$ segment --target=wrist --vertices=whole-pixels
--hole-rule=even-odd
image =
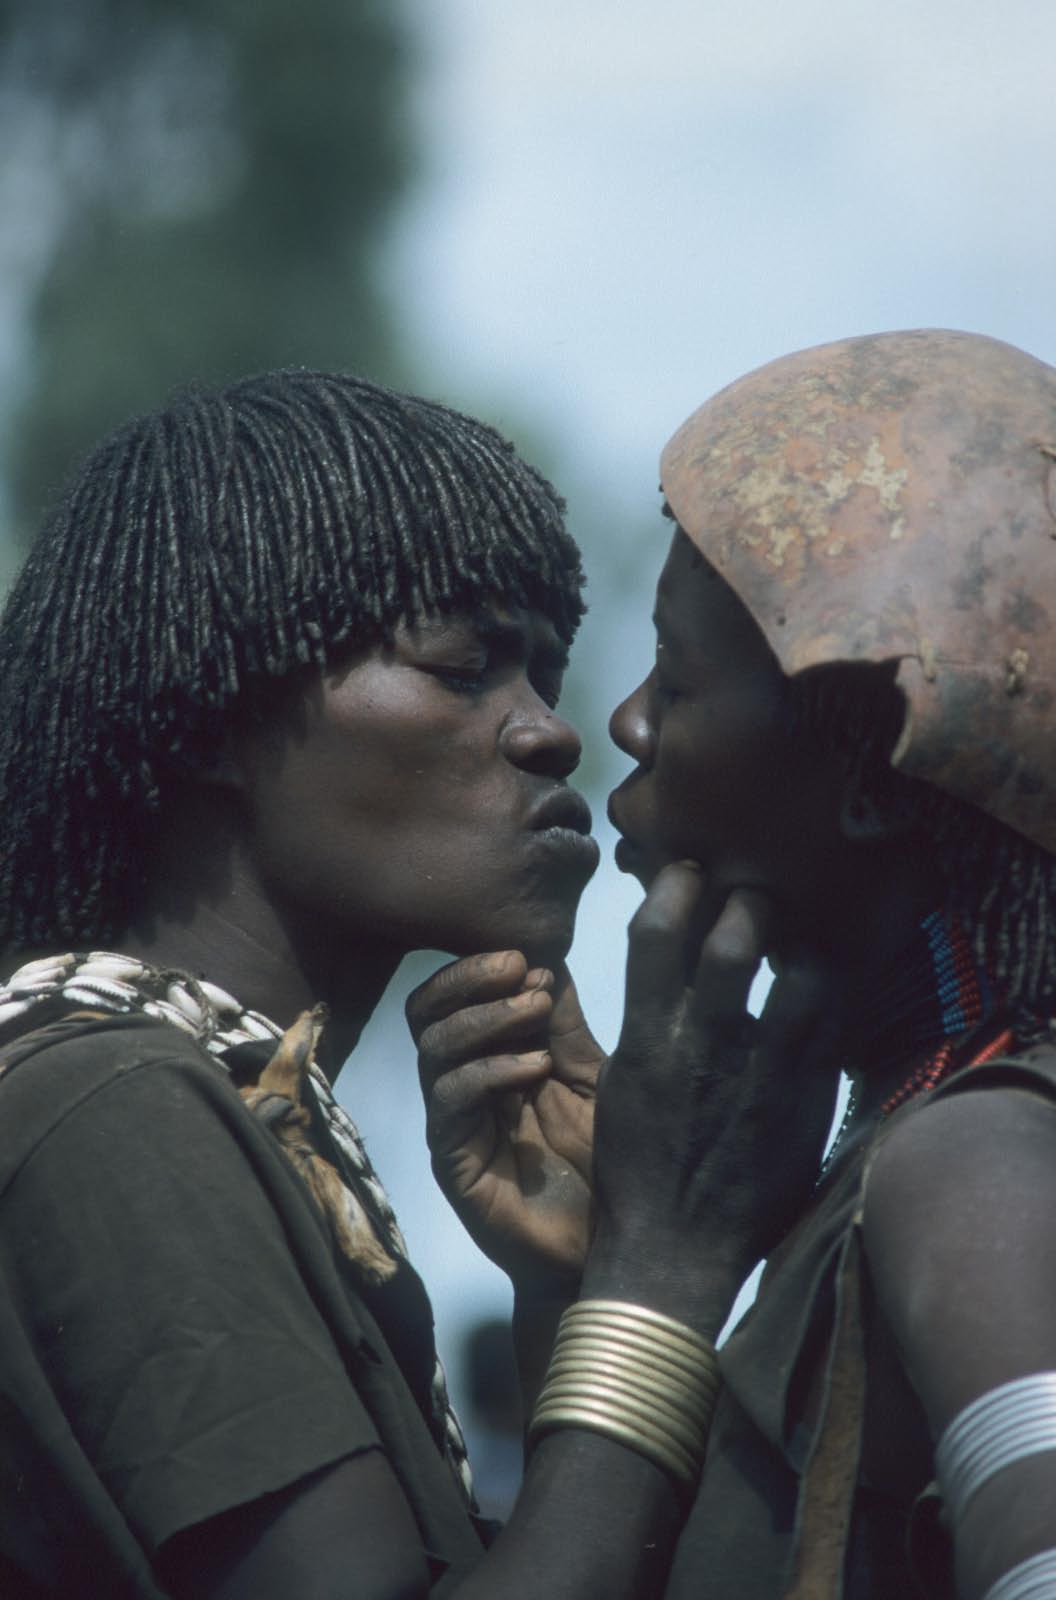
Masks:
[[[523,1304],[526,1308],[532,1305],[568,1304],[579,1296],[582,1274],[580,1270],[564,1271],[558,1268],[551,1270],[533,1263],[526,1268],[522,1265],[507,1270],[516,1303]]]
[[[707,1240],[697,1238],[672,1247],[653,1236],[637,1244],[598,1236],[587,1260],[580,1292],[582,1298],[622,1300],[645,1306],[673,1318],[713,1341],[721,1332],[741,1287],[756,1263],[747,1253],[731,1250],[727,1241],[710,1249]]]
[[[570,1427],[601,1433],[648,1458],[672,1479],[683,1495],[692,1496],[704,1458],[719,1382],[716,1353],[712,1342],[677,1319],[628,1301],[589,1298],[580,1300],[562,1316],[552,1359],[528,1431],[529,1450],[548,1431]]]
[[[553,1294],[527,1293],[516,1287],[512,1323],[512,1333],[525,1419],[532,1413],[550,1360],[561,1316],[576,1299],[576,1289]]]

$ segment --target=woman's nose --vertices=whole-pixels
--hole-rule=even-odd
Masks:
[[[582,752],[580,736],[572,725],[547,706],[531,713],[510,717],[502,731],[502,749],[507,759],[522,769],[553,777],[566,778],[578,767]]]
[[[651,766],[654,746],[654,736],[647,712],[649,679],[647,678],[622,702],[617,707],[610,718],[609,729],[610,737],[619,749],[632,758],[640,766]]]

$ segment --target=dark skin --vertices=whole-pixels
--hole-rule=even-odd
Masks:
[[[633,839],[643,818],[647,852],[685,851],[691,842],[718,887],[746,878],[774,895],[779,924],[774,956],[808,946],[837,993],[889,960],[943,893],[926,840],[877,818],[871,830],[848,824],[859,799],[840,773],[777,744],[767,708],[780,692],[780,672],[757,627],[730,591],[677,534],[657,596],[658,653],[655,673],[613,717],[613,735],[642,765],[612,799],[613,816]],[[1056,1194],[1056,1113],[1019,1091],[1007,1090],[940,1100],[885,1140],[870,1177],[865,1232],[867,1258],[877,1297],[936,1438],[967,1402],[1004,1381],[1056,1366],[1056,1268],[1051,1223]],[[955,1538],[959,1595],[975,1600],[1008,1568],[1051,1544],[1056,1518],[1056,1472],[1053,1455],[1030,1458],[983,1487]],[[863,1083],[860,1133],[876,1122],[879,1102],[896,1086],[889,1080]],[[696,794],[696,806],[679,811],[677,794]]]
[[[624,835],[617,859],[653,892],[673,861],[691,855],[702,868],[701,907],[740,902],[746,887],[770,908],[764,948],[778,971],[775,1002],[799,965],[815,974],[829,1015],[838,1015],[840,997],[897,954],[944,892],[927,839],[876,816],[863,825],[861,799],[839,765],[783,731],[781,671],[758,628],[728,587],[678,533],[658,587],[656,668],[612,717],[612,737],[637,765],[611,799],[611,816]],[[936,1439],[964,1405],[993,1387],[1029,1373],[1056,1369],[1056,1257],[1051,1222],[1056,1204],[1056,1111],[1020,1090],[990,1090],[939,1101],[893,1130],[872,1166],[865,1217],[867,1263],[876,1297]],[[1056,1457],[1044,1454],[1026,1458],[983,1486],[955,1534],[958,1595],[976,1600],[1009,1568],[1052,1544],[1056,1517]],[[818,1039],[813,1077],[805,1058],[796,1063],[804,1093],[795,1116],[810,1118],[832,1093],[831,1057]],[[902,1079],[901,1067],[882,1079],[862,1082],[856,1134],[865,1138],[878,1121],[880,1103]],[[766,1174],[748,1154],[726,1171],[725,1205]],[[651,1034],[656,1051],[671,1047],[681,1027],[678,1002],[666,1012],[658,999]],[[796,1219],[803,1197],[789,1184],[774,1221],[776,1238]],[[449,995],[459,971],[471,999],[474,968],[462,962],[448,979]],[[480,1039],[501,1041],[501,1026],[487,1027],[479,1012]],[[470,1053],[471,1009],[465,1015],[464,1060]],[[642,1106],[643,1126],[656,1111]]]
[[[797,1118],[797,1140],[786,1135],[802,1087],[797,1071],[813,1029],[814,994],[790,986],[750,1038],[731,1044],[726,1023],[741,1012],[759,955],[768,909],[762,896],[735,895],[702,945],[698,942],[703,880],[695,867],[676,863],[660,874],[631,930],[626,1020],[618,1049],[609,1061],[597,1132],[597,1229],[584,1274],[583,1293],[645,1302],[714,1337],[749,1267],[768,1246],[791,1187],[808,1188],[826,1130],[823,1113],[810,1127]],[[161,1565],[172,1593],[240,1600],[242,1596],[376,1596],[391,1600],[426,1594],[429,1581],[408,1508],[384,1458],[372,1452],[339,1464],[269,1501],[253,1504],[172,1540]],[[672,1482],[649,1461],[603,1437],[572,1429],[545,1438],[535,1450],[511,1521],[479,1567],[456,1591],[460,1597],[594,1596],[628,1600],[660,1594],[682,1511]],[[768,1182],[730,1193],[729,1174],[765,1138]],[[681,1013],[680,1043],[669,1052],[656,1050],[657,1028],[675,1008]],[[686,990],[686,961],[696,951],[694,983]],[[665,1096],[666,1116],[651,1113],[658,1090]]]
[[[685,855],[700,860],[717,901],[741,884],[756,886],[773,896],[779,913],[770,953],[777,965],[801,952],[844,985],[900,951],[919,921],[935,904],[941,889],[924,840],[880,825],[862,830],[857,796],[837,756],[820,751],[810,739],[789,733],[784,677],[762,634],[733,592],[679,532],[659,581],[655,614],[657,644],[655,669],[611,717],[611,737],[638,765],[610,797],[610,816],[621,833],[616,860],[647,884],[661,863]]]
[[[783,678],[763,636],[736,597],[680,534],[661,578],[657,598],[656,668],[612,716],[611,737],[637,766],[610,798],[610,816],[622,833],[616,860],[648,889],[663,865],[694,858],[703,868],[700,932],[712,924],[731,895],[747,888],[763,893],[771,910],[766,952],[774,966],[817,971],[828,1005],[864,971],[900,950],[941,895],[925,842],[909,837],[864,836],[858,814],[850,832],[844,822],[854,800],[839,762],[786,735]],[[521,1047],[533,1038],[508,996],[516,995],[526,965],[514,951],[456,962],[420,988],[407,1004],[428,1102],[459,1106],[464,1120],[446,1128],[466,1135],[453,1149],[432,1137],[434,1167],[448,1197],[484,1250],[508,1268],[487,1237],[485,1217],[493,1201],[476,1153],[487,1146],[497,1113],[494,1092],[539,1068]],[[576,1007],[568,1016],[569,1035],[561,1041],[562,1076],[574,1085],[595,1046]],[[583,1207],[578,1249],[569,1234],[567,1266],[574,1276],[586,1250],[587,1216]]]
[[[420,945],[462,951],[517,946],[501,980],[534,1058],[498,1072],[503,1104],[485,1143],[470,1150],[473,1195],[504,1194],[482,1228],[518,1274],[518,1301],[548,1313],[584,1269],[585,1159],[600,1054],[585,1028],[564,963],[579,894],[597,859],[583,808],[566,783],[579,758],[578,736],[556,713],[564,657],[550,624],[538,614],[495,607],[480,615],[432,619],[360,653],[332,672],[287,687],[253,724],[234,725],[214,766],[182,772],[169,788],[147,895],[114,945],[151,963],[200,973],[284,1026],[318,998],[332,1009],[326,1065],[334,1075],[403,953]],[[675,864],[659,876],[633,933],[625,1035],[607,1068],[606,1111],[597,1124],[597,1236],[583,1275],[589,1293],[637,1298],[714,1335],[772,1229],[776,1198],[814,1169],[825,1119],[795,1147],[784,1137],[796,1091],[794,1064],[810,1007],[776,1013],[752,1043],[728,1044],[712,1014],[741,1007],[770,911],[763,897],[733,897],[702,946],[702,878],[693,866]],[[410,1508],[384,1454],[368,1450],[175,1535],[157,1555],[159,1578],[177,1600],[402,1599],[426,1594],[430,1578]],[[682,1513],[672,1482],[644,1457],[594,1434],[570,1430],[541,1441],[509,1527],[459,1595],[634,1598],[659,1593]],[[676,1069],[665,1116],[640,1129],[655,1072],[671,1075],[682,1055],[655,1052],[655,995],[684,996],[683,1043],[704,1064],[709,1094],[678,1097]],[[709,1223],[731,1161],[768,1141],[770,1179]],[[456,1093],[432,1115],[433,1136],[456,1164],[469,1099]],[[717,1179],[697,1159],[700,1148],[713,1150]],[[685,999],[688,970],[696,970],[695,1000]],[[784,1097],[762,1090],[776,1076]]]
[[[171,790],[148,895],[119,945],[146,960],[201,973],[283,1024],[320,998],[332,1009],[324,1050],[336,1074],[404,953],[420,946],[463,950],[499,942],[498,936],[520,927],[524,948],[538,960],[555,963],[570,945],[578,896],[597,864],[588,811],[566,780],[580,760],[579,736],[555,711],[567,655],[549,621],[536,614],[498,608],[470,617],[424,619],[414,630],[399,626],[392,647],[372,646],[324,675],[280,686],[262,716],[233,727],[215,767],[192,773]]]

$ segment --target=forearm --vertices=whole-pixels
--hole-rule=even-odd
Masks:
[[[957,1593],[964,1600],[983,1600],[996,1582],[1026,1559],[1056,1546],[1056,1462],[1052,1454],[1039,1454],[1016,1461],[985,1485],[974,1498],[967,1514],[957,1522],[955,1542]]]
[[[682,1323],[713,1343],[723,1328],[742,1285],[757,1263],[758,1253],[731,1234],[721,1237],[699,1228],[692,1233],[673,1237],[643,1230],[637,1240],[596,1238],[583,1275],[580,1298],[624,1300],[647,1306]]]
[[[518,1600],[543,1593],[564,1600],[587,1600],[594,1596],[631,1600],[663,1593],[669,1561],[694,1487],[630,1445],[585,1427],[563,1425],[539,1438],[530,1456],[524,1485],[506,1529],[477,1572],[454,1592],[458,1600]],[[701,1239],[694,1272],[681,1277],[623,1259],[615,1247],[603,1249],[588,1270],[583,1306],[594,1316],[599,1302],[648,1307],[675,1318],[709,1341],[725,1320],[743,1274],[720,1261],[712,1272],[706,1268],[708,1241]],[[545,1329],[548,1343],[561,1306],[532,1301],[521,1311],[537,1336]],[[594,1334],[587,1329],[587,1381],[603,1377],[612,1355],[598,1348],[597,1374],[588,1363]],[[564,1329],[559,1354],[568,1366],[568,1328]],[[706,1347],[701,1350],[703,1370],[714,1362]],[[690,1415],[693,1406],[675,1407],[679,1418]],[[655,1422],[656,1401],[644,1396]]]
[[[515,1288],[512,1330],[525,1423],[530,1418],[546,1373],[561,1315],[576,1298],[575,1290],[563,1294],[557,1291],[546,1295]]]
[[[456,1589],[450,1600],[553,1600],[649,1600],[662,1593],[673,1548],[683,1521],[683,1508],[672,1480],[647,1459],[601,1435],[570,1429],[544,1436],[533,1452],[512,1518],[478,1570]]]

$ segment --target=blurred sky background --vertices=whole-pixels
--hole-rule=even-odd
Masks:
[[[408,43],[396,105],[406,160],[393,182],[394,203],[377,220],[373,275],[398,336],[399,354],[378,373],[490,417],[559,481],[585,552],[592,604],[570,676],[568,703],[587,741],[584,777],[600,823],[606,791],[627,766],[606,744],[606,713],[638,680],[651,658],[651,595],[667,539],[658,515],[657,456],[669,433],[708,394],[753,366],[800,346],[879,329],[932,325],[986,331],[1056,362],[1055,6],[1025,0],[619,0],[397,0],[360,8],[397,19]],[[466,1325],[507,1304],[505,1281],[478,1258],[430,1187],[412,1058],[396,996],[376,1017],[340,1088],[366,1136],[432,1294],[449,1366]],[[18,109],[17,64],[0,83],[0,109],[21,136],[1,160],[6,242],[0,248],[0,408],[8,417],[7,520],[33,515],[32,494],[15,495],[23,437],[16,422],[35,383],[53,405],[76,377],[71,359],[104,361],[107,340],[73,351],[62,336],[61,298],[37,293],[59,225],[47,140]],[[623,927],[639,895],[607,863],[587,893],[571,964],[600,1039],[611,1046],[618,1026]],[[125,255],[125,226],[90,236],[104,283]],[[363,358],[329,311],[335,365]],[[369,172],[371,119],[345,142]],[[435,964],[417,957],[404,967],[402,992]],[[293,336],[280,359],[319,361],[319,340],[301,356]],[[172,168],[194,190],[194,162]],[[193,124],[172,145],[194,151]],[[187,1],[187,16],[223,16]],[[204,272],[198,292],[207,308],[211,278]],[[284,222],[271,255],[297,225]],[[0,23],[20,9],[0,3]]]

